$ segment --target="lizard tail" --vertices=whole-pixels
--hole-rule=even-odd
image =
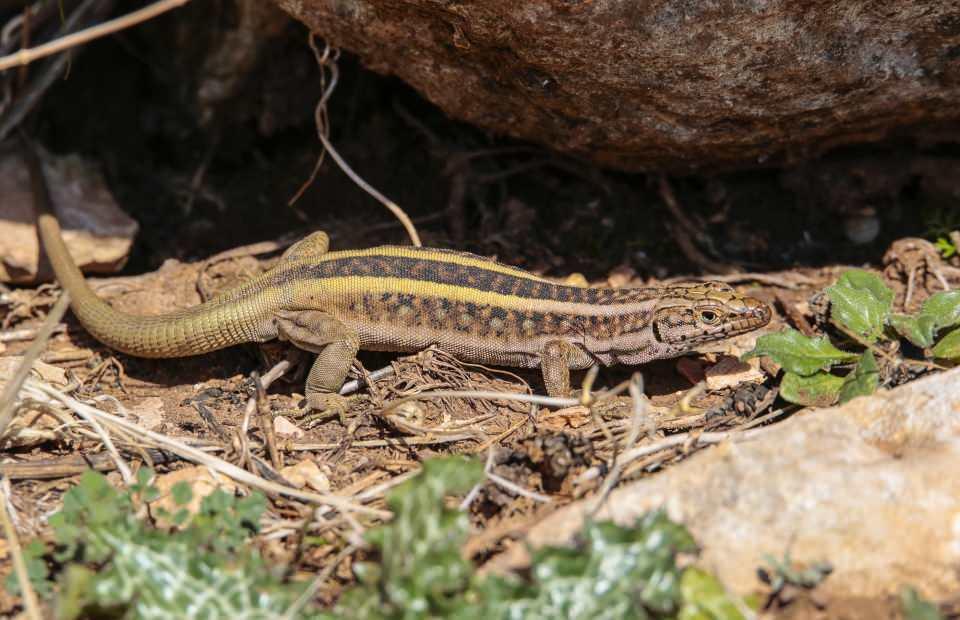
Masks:
[[[32,145],[23,137],[24,153],[30,172],[39,237],[58,281],[71,297],[71,309],[81,324],[99,341],[116,350],[139,357],[160,358],[180,357],[205,353],[244,342],[261,341],[269,338],[270,301],[256,281],[244,285],[229,295],[229,299],[216,299],[188,309],[158,316],[141,316],[128,314],[114,309],[104,301],[90,288],[70,254],[62,238],[60,225],[52,209],[52,203],[40,161]]]

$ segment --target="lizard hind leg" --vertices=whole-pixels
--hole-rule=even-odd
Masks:
[[[323,411],[334,411],[342,414],[348,401],[338,393],[352,365],[360,346],[359,335],[329,314],[316,310],[289,311],[281,310],[276,313],[275,317],[279,338],[291,342],[297,347],[318,354],[307,377],[305,390],[308,408]]]
[[[327,253],[329,249],[329,236],[324,231],[317,231],[312,233],[290,246],[282,255],[281,260],[298,259],[320,256]]]

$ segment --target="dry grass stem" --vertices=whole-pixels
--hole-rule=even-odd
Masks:
[[[652,434],[653,429],[649,427],[648,421],[647,400],[643,392],[643,379],[641,373],[634,373],[629,384],[629,390],[633,406],[633,411],[626,439],[623,446],[624,451],[631,451],[639,439],[642,430],[647,430],[647,434]],[[620,480],[627,462],[619,459],[619,450],[616,442],[614,442],[613,464],[610,471],[595,499],[593,506],[588,512],[593,515],[601,508],[612,490]]]
[[[41,620],[43,617],[41,613],[37,596],[30,581],[26,565],[15,527],[14,526],[8,508],[7,494],[0,487],[0,519],[12,559],[14,568],[27,616],[32,620]]]
[[[552,498],[527,489],[503,477],[493,473],[494,459],[494,449],[492,445],[488,451],[488,456],[484,470],[487,479],[491,482],[510,492],[530,499],[537,502],[544,503],[548,503],[552,502]]]
[[[36,338],[24,354],[18,367],[0,395],[0,438],[3,436],[15,412],[15,405],[20,389],[35,363],[43,351],[56,326],[59,324],[69,305],[70,298],[68,292],[63,292],[50,311],[42,326],[38,329]]]
[[[368,516],[382,519],[391,517],[389,512],[370,508],[355,503],[344,497],[336,495],[303,491],[269,481],[221,459],[212,456],[201,450],[161,434],[146,429],[138,425],[80,402],[41,382],[28,380],[24,388],[35,397],[42,400],[46,398],[56,400],[75,412],[82,410],[90,416],[98,420],[115,425],[178,455],[182,458],[210,468],[239,482],[267,493],[281,495],[312,503],[324,505],[345,512],[354,512]]]
[[[14,53],[0,58],[0,72],[14,67],[26,65],[36,60],[86,43],[93,40],[131,27],[185,4],[191,0],[158,0],[158,1],[131,13],[89,28],[61,37],[50,42],[33,48],[22,49]]]

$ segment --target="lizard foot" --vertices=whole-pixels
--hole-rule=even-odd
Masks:
[[[307,428],[320,421],[335,416],[345,425],[346,415],[354,398],[333,393],[324,393],[316,392],[307,395],[302,420]]]

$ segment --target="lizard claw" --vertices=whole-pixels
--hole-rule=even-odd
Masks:
[[[307,394],[306,399],[305,416],[304,421],[308,423],[331,417],[336,415],[344,424],[353,397],[344,396],[334,393],[328,393],[314,392],[316,393]]]

